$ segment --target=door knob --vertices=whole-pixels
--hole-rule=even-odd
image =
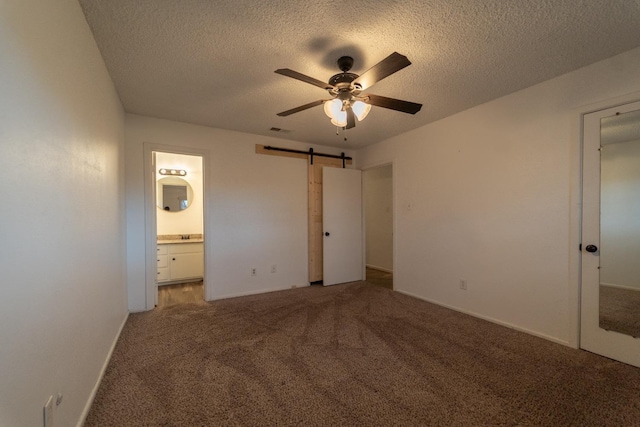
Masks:
[[[592,253],[596,252],[598,249],[598,247],[594,245],[587,245],[585,249],[587,252]]]
[[[330,236],[330,233],[328,232],[323,233],[326,235],[324,236]]]

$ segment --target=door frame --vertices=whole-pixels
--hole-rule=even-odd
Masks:
[[[399,289],[397,278],[397,238],[396,227],[397,229],[396,184],[397,169],[395,159],[394,159],[363,165],[360,168],[363,174],[363,189],[364,191],[364,173],[369,170],[381,167],[391,166],[392,170],[392,260],[393,282],[393,289],[394,291]],[[363,192],[362,203],[363,221],[362,219],[363,252],[362,256],[363,262],[363,276],[366,280],[366,228],[367,214],[364,203],[364,192]]]
[[[207,237],[209,233],[208,228],[210,211],[208,204],[207,188],[209,157],[209,150],[145,142],[143,146],[143,170],[145,218],[145,307],[147,311],[155,308],[157,296],[157,284],[156,280],[157,274],[157,227],[155,198],[156,192],[156,172],[152,162],[152,152],[159,152],[197,156],[202,157],[203,215],[203,223],[204,271],[203,276],[204,299],[207,300],[209,293],[209,280],[207,256],[210,250]]]
[[[581,315],[582,267],[580,244],[582,243],[582,198],[583,194],[582,181],[584,130],[584,116],[591,113],[617,107],[640,100],[640,92],[633,92],[628,94],[602,100],[575,108],[571,110],[572,119],[570,157],[571,164],[570,181],[570,219],[569,242],[569,275],[568,294],[570,335],[567,342],[569,346],[578,349],[580,348]]]
[[[600,306],[599,302],[602,279],[600,275],[600,254],[587,254],[583,247],[582,257],[582,271],[581,338],[581,348],[616,360],[636,366],[640,366],[640,358],[638,358],[639,341],[633,337],[615,330],[607,331],[600,327]],[[583,203],[590,202],[588,211],[583,205],[583,219],[582,230],[585,234],[581,245],[593,244],[601,247],[600,235],[601,227],[601,164],[601,120],[606,117],[614,117],[622,112],[640,112],[640,101],[637,101],[593,112],[584,124],[584,139],[583,168],[587,168],[589,175],[583,175]],[[591,169],[596,167],[595,173],[591,175]]]

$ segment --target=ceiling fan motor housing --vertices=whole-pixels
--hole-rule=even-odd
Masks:
[[[346,56],[338,58],[337,64],[342,72],[331,77],[328,83],[336,88],[330,92],[334,94],[339,95],[347,92],[351,92],[354,88],[352,82],[359,77],[357,74],[347,72],[352,68],[354,61],[352,57]]]
[[[357,74],[344,72],[335,75],[330,78],[328,83],[333,86],[339,87],[341,83],[344,87],[344,84],[349,85],[356,79],[359,77]]]

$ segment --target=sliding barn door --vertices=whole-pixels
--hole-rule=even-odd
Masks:
[[[363,265],[362,198],[361,194],[362,186],[361,170],[345,169],[323,168],[323,218],[324,240],[323,256],[324,260],[323,271],[323,285],[330,285],[355,281],[363,280]]]

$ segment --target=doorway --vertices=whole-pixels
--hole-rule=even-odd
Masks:
[[[176,303],[205,301],[207,291],[205,246],[207,201],[206,194],[206,151],[195,150],[148,143],[144,145],[145,173],[145,220],[146,274],[146,308],[150,310],[157,306],[171,305]]]
[[[204,272],[203,225],[203,164],[201,156],[197,156],[155,151],[156,179],[156,231],[158,266],[157,277],[158,291],[156,305],[160,307],[191,302],[199,302],[204,300],[203,286]]]
[[[388,288],[393,290],[393,168],[391,163],[363,171],[363,198],[365,222],[365,255],[366,279],[369,283]]]
[[[640,101],[586,114],[583,123],[583,157],[582,180],[583,184],[581,266],[581,323],[580,344],[581,348],[627,363],[640,367],[640,262],[640,158]]]

